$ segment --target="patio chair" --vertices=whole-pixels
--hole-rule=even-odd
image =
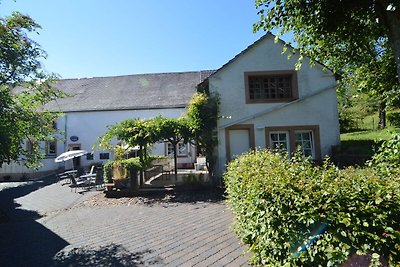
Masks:
[[[72,189],[75,188],[75,194],[78,187],[83,189],[90,186],[90,181],[88,180],[79,179],[74,176],[76,175],[71,175],[70,177],[71,183],[70,187],[72,193]]]
[[[103,169],[102,167],[97,167],[96,170],[96,174],[95,183],[96,191],[98,187],[102,188],[104,184]]]
[[[93,174],[96,166],[94,165],[92,165],[90,171],[91,172],[87,172],[84,174]]]

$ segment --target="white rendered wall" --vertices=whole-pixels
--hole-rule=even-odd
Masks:
[[[94,153],[94,160],[87,160],[85,156],[81,157],[81,166],[86,166],[98,162],[104,163],[108,160],[100,160],[99,156],[101,152],[108,152],[110,151],[93,151],[92,148],[97,143],[97,138],[103,135],[107,130],[107,126],[112,125],[126,119],[132,118],[149,119],[161,115],[170,118],[179,118],[186,112],[185,108],[177,108],[173,109],[130,110],[106,111],[74,112],[65,113],[58,121],[57,126],[60,132],[57,136],[62,140],[57,142],[57,155],[67,151],[70,145],[79,145],[81,149]],[[54,163],[54,156],[43,160],[43,166],[37,171],[41,172],[55,170],[61,167],[72,168],[72,161],[68,161],[64,163]],[[4,164],[0,170],[0,174],[11,173],[15,173],[20,174],[37,172],[34,170],[28,169],[22,165],[14,163],[9,165]],[[178,157],[178,163],[194,163],[195,151],[193,147],[189,147],[190,157]],[[165,143],[154,144],[152,150],[152,154],[165,155]],[[71,136],[77,136],[79,139],[75,142],[71,141]],[[110,159],[113,159],[113,155],[110,153]]]
[[[179,109],[163,109],[124,111],[126,110],[118,111],[86,112],[71,112],[66,115],[67,126],[66,143],[66,149],[71,145],[80,145],[81,149],[91,152],[93,147],[97,142],[97,138],[103,135],[107,131],[107,127],[123,120],[131,118],[150,119],[160,115],[170,118],[178,118],[184,114],[186,110],[183,108]],[[96,162],[100,162],[104,164],[107,160],[100,160],[99,156],[101,152],[109,152],[107,151],[94,151],[94,159],[89,161],[84,157],[81,158],[81,165],[86,166]],[[165,155],[165,147],[164,143],[154,144],[151,153],[154,154]],[[80,139],[76,142],[72,142],[70,136],[76,136]],[[110,159],[112,159],[114,155],[110,155]],[[182,157],[181,161],[186,161]],[[114,144],[116,144],[116,139]]]
[[[282,46],[280,42],[274,43],[273,37],[267,37],[260,41],[209,78],[210,91],[218,92],[221,98],[220,113],[222,117],[218,123],[218,139],[219,137],[217,172],[221,175],[225,169],[226,162],[225,128],[236,124],[254,124],[255,142],[256,147],[265,147],[265,134],[264,127],[281,126],[319,125],[320,129],[321,151],[322,157],[330,153],[331,146],[338,144],[340,140],[337,105],[337,100],[335,88],[336,83],[332,73],[324,71],[320,65],[311,66],[305,61],[297,74],[299,99],[308,98],[293,104],[281,103],[246,104],[244,72],[294,70],[294,65],[297,61],[297,57],[293,55],[289,61],[286,55],[282,55]],[[278,107],[286,105],[279,110]]]

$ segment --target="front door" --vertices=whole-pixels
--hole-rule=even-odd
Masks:
[[[230,130],[229,135],[230,151],[230,155],[229,155],[231,160],[235,158],[245,152],[249,151],[250,147],[249,131],[247,130]]]
[[[74,168],[80,167],[81,165],[81,157],[76,157],[72,159]],[[81,149],[81,145],[79,144],[72,144],[74,145],[69,145],[68,151],[75,150],[79,150]]]
[[[226,129],[226,144],[227,160],[229,161],[244,153],[249,151],[249,150],[254,148],[254,129],[253,125],[236,125],[230,127]]]

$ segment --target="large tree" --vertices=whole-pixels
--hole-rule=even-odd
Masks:
[[[374,102],[378,102],[378,115],[379,113],[378,127],[382,129],[386,127],[386,111],[387,107],[396,106],[400,97],[400,85],[396,78],[396,68],[394,59],[391,50],[383,48],[384,49],[375,49],[375,53],[370,53],[371,61],[367,64],[362,64],[353,68],[348,68],[346,75],[342,78],[341,85],[349,87],[357,88],[359,93],[366,93]]]
[[[45,51],[41,49],[39,45],[28,37],[28,33],[35,33],[40,27],[33,19],[15,11],[11,16],[0,18],[0,165],[14,161],[22,162],[29,167],[36,167],[43,156],[41,141],[49,141],[54,130],[52,126],[58,114],[45,111],[41,107],[48,102],[62,96],[60,92],[51,87],[55,76],[45,73],[39,61],[46,57]]]
[[[349,62],[356,62],[365,63],[364,54],[372,51],[382,38],[386,39],[393,53],[397,68],[397,78],[400,82],[400,1],[396,0],[317,0],[313,1],[305,0],[255,0],[260,17],[260,21],[254,25],[254,30],[278,30],[279,34],[293,32],[297,49],[301,54],[306,55],[327,65],[334,70],[339,70]]]

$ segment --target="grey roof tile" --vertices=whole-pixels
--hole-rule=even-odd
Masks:
[[[59,80],[55,85],[55,87],[72,96],[48,103],[45,108],[52,111],[72,112],[77,111],[111,110],[134,109],[151,109],[166,108],[185,107],[192,96],[196,91],[196,86],[215,71],[194,71],[192,72],[158,73],[150,74],[141,74],[121,76],[88,78],[78,79],[69,79]]]

